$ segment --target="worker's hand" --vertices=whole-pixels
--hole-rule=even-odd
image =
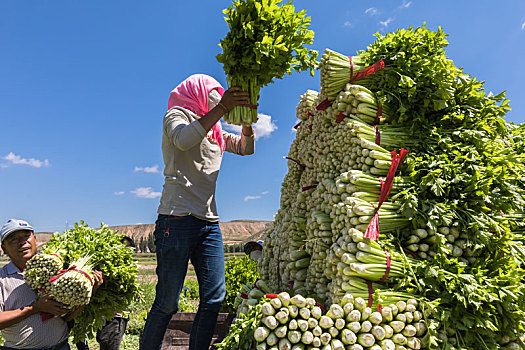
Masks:
[[[36,312],[42,312],[49,313],[56,316],[63,315],[69,311],[64,304],[60,303],[53,299],[53,296],[49,295],[45,295],[34,302],[31,305]]]
[[[219,103],[227,109],[226,113],[230,111],[235,107],[239,105],[250,104],[250,97],[248,92],[242,91],[239,87],[235,87],[235,86],[225,91],[220,102]]]
[[[93,288],[92,290],[92,294],[94,294],[97,289],[103,284],[103,274],[101,271],[93,270],[94,280]]]

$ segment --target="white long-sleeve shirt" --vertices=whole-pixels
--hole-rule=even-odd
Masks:
[[[213,222],[219,221],[215,199],[215,193],[216,183],[222,159],[222,153],[219,146],[209,138],[205,130],[194,113],[181,107],[173,107],[164,115],[163,126],[162,149],[165,167],[164,172],[165,180],[158,210],[159,214],[182,216],[190,214],[198,218]],[[223,131],[223,136],[225,144],[225,151],[241,155],[249,155],[254,153],[254,136],[236,135]]]

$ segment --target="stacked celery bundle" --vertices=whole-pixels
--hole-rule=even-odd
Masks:
[[[281,206],[275,217],[274,230],[268,233],[260,263],[261,275],[275,291],[289,291],[314,298],[327,305],[340,303],[347,294],[373,301],[373,307],[391,304],[389,297],[396,298],[399,293],[428,306],[428,341],[421,342],[421,348],[438,349],[525,349],[522,338],[525,327],[525,286],[523,282],[525,259],[523,220],[525,207],[523,127],[508,124],[503,119],[509,108],[503,94],[486,94],[481,83],[458,68],[445,55],[446,35],[440,30],[433,32],[423,26],[378,36],[377,41],[351,58],[327,49],[321,60],[321,89],[318,94],[309,89],[301,98],[297,108],[298,116],[297,134],[288,154],[288,171],[281,188]]]
[[[251,295],[239,304],[239,311],[227,337],[219,344],[215,344],[219,350],[236,349],[276,349],[305,350],[309,349],[390,350],[422,349],[426,347],[430,338],[427,328],[434,326],[426,321],[430,311],[427,303],[418,301],[403,293],[377,293],[371,298],[356,297],[351,293],[344,294],[339,303],[332,304],[326,309],[313,298],[296,294],[292,297],[286,291],[278,294],[263,293],[260,287],[267,287],[262,281],[260,286],[250,284],[242,288]],[[385,306],[374,312],[380,300]]]
[[[39,291],[40,295],[52,285],[49,281],[50,277],[56,276],[63,267],[64,262],[58,252],[51,252],[47,254],[38,254],[34,256],[27,262],[24,277],[28,285],[33,289]]]

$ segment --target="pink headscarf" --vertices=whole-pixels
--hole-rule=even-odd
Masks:
[[[187,78],[174,89],[170,94],[168,102],[168,109],[178,106],[188,109],[200,117],[209,112],[208,103],[208,94],[214,89],[218,91],[221,96],[224,94],[224,88],[213,77],[203,74],[194,74]],[[212,134],[211,139],[217,143],[221,149],[221,152],[224,152],[225,146],[222,131],[221,123],[219,120],[212,128]]]

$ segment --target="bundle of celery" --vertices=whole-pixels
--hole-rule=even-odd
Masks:
[[[91,296],[94,283],[94,277],[92,271],[92,267],[90,264],[90,256],[85,256],[71,263],[71,266],[63,272],[54,277],[50,278],[50,285],[47,291],[57,301],[63,304],[69,309],[73,309],[82,305],[87,305],[90,301]]]
[[[309,115],[313,114],[314,110],[316,106],[316,101],[318,104],[318,92],[311,90],[307,90],[301,97],[300,101],[297,106],[296,111],[296,117],[301,120],[307,120]]]
[[[250,93],[250,106],[237,106],[223,118],[229,123],[240,125],[249,125],[257,121],[257,111],[256,107],[260,88],[272,82],[276,78],[280,79],[286,74],[291,74],[292,70],[299,71],[310,69],[312,75],[316,62],[318,52],[307,49],[305,45],[312,44],[314,32],[308,29],[310,22],[310,18],[306,16],[306,11],[295,12],[295,8],[290,1],[282,4],[280,0],[235,0],[229,8],[223,11],[230,30],[220,44],[223,52],[217,56],[217,60],[222,63],[226,74],[229,86],[237,86]]]
[[[26,265],[26,269],[24,273],[24,277],[28,285],[33,289],[38,291],[40,295],[47,292],[46,291],[51,285],[49,281],[50,277],[56,276],[63,267],[64,261],[58,252],[50,252],[46,254],[37,254],[30,259]]]
[[[96,330],[102,328],[102,318],[111,319],[115,312],[123,312],[140,294],[140,288],[137,281],[138,268],[133,259],[133,252],[121,242],[122,235],[103,224],[99,229],[90,228],[82,221],[73,228],[62,233],[55,233],[49,242],[42,247],[42,253],[46,254],[60,250],[60,256],[65,260],[61,269],[76,266],[58,277],[55,282],[51,282],[51,292],[56,294],[59,300],[73,307],[90,301],[83,310],[75,319],[75,327],[70,331],[75,341],[82,341],[86,336],[93,337]],[[92,269],[103,272],[103,283],[92,296],[91,292],[93,278],[91,274]],[[87,256],[90,261],[84,261]]]

